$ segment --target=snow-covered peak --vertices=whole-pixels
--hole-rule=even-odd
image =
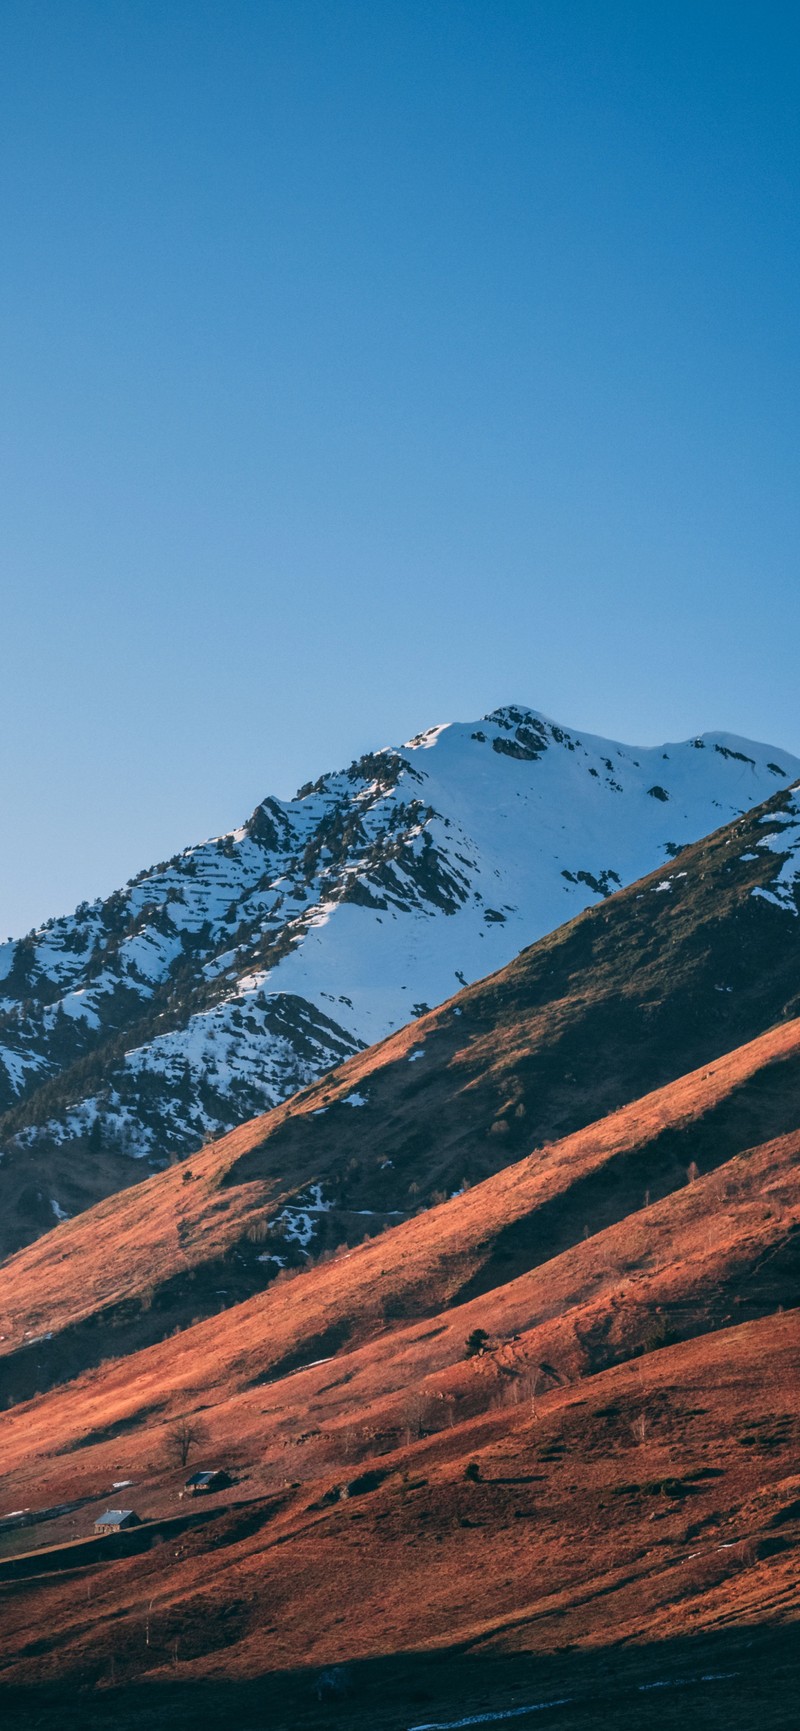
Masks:
[[[781,751],[721,733],[653,748],[627,746],[560,725],[531,708],[510,703],[471,723],[436,724],[397,748],[384,748],[302,787],[292,801],[266,797],[243,825],[136,877],[123,889],[0,949],[0,1103],[12,1109],[7,1136],[76,1140],[76,1157],[89,1134],[154,1158],[186,1148],[284,1097],[363,1044],[372,1042],[497,967],[589,904],[670,860],[681,846],[706,834],[800,777],[800,761]],[[49,1079],[48,1108],[44,1114],[39,1090]],[[63,1075],[63,1106],[53,1080]]]

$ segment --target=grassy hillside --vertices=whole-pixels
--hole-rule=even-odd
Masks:
[[[407,1401],[402,1434],[389,1443],[361,1401],[349,1403],[350,1436],[336,1459],[303,1460],[303,1436],[286,1430],[279,1388],[261,1389],[261,1424],[238,1436],[238,1484],[211,1516],[176,1531],[169,1520],[182,1474],[160,1468],[130,1433],[103,1450],[105,1462],[124,1463],[137,1482],[126,1494],[153,1521],[149,1548],[115,1541],[103,1560],[72,1545],[30,1558],[23,1578],[13,1563],[0,1564],[1,1689],[17,1709],[45,1724],[57,1677],[59,1723],[97,1713],[112,1688],[118,1723],[175,1724],[197,1709],[198,1685],[211,1690],[203,1714],[220,1723],[237,1698],[254,1714],[260,1697],[276,1726],[325,1723],[334,1708],[315,1694],[329,1667],[344,1668],[345,1701],[332,1704],[348,1726],[409,1727],[566,1696],[578,1727],[603,1703],[603,1724],[686,1724],[687,1701],[699,1724],[787,1725],[785,1691],[796,1677],[797,1545],[800,1534],[797,1390],[798,1319],[795,1311],[696,1337],[519,1400],[495,1398],[430,1430]],[[637,1718],[636,1688],[668,1683],[691,1690],[674,1717]],[[324,1385],[321,1370],[305,1372],[304,1425],[313,1430]],[[59,1465],[64,1485],[95,1471],[97,1490],[104,1467],[68,1454]],[[344,1410],[352,1361],[346,1356],[325,1370]],[[230,1440],[230,1412],[210,1410],[214,1459]],[[483,1355],[459,1367],[461,1385],[487,1380]],[[372,1377],[391,1381],[375,1352]],[[613,1674],[599,1659],[613,1646]],[[282,1430],[283,1460],[272,1451]],[[77,1516],[86,1531],[92,1509]]]
[[[60,1226],[0,1267],[0,1303],[7,1321],[0,1347],[0,1397],[24,1397],[109,1355],[136,1349],[268,1288],[282,1266],[286,1272],[376,1234],[531,1156],[545,1174],[554,1172],[549,1146],[697,1067],[716,1069],[721,1054],[787,1021],[800,1002],[800,921],[754,892],[773,881],[782,856],[757,845],[780,822],[781,797],[679,856],[668,880],[656,875],[620,893],[523,953],[513,964],[348,1063],[273,1112],[256,1119],[167,1172],[152,1176]],[[702,1172],[745,1145],[792,1129],[797,1072],[793,1033],[754,1056],[754,1076],[736,1073],[728,1106],[716,1090],[727,1070],[700,1090],[690,1148],[684,1124],[670,1120],[633,1160],[609,1160],[594,1174],[589,1169],[537,1211],[533,1226],[507,1226],[497,1252],[500,1274],[551,1256],[583,1233],[683,1184],[692,1161]],[[0,1166],[0,1186],[13,1184],[15,1168]],[[495,1279],[465,1265],[465,1280]]]

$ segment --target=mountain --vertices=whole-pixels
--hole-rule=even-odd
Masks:
[[[291,1095],[330,1068],[510,960],[520,949],[659,865],[667,869],[680,848],[799,777],[800,760],[722,733],[653,749],[630,748],[557,726],[532,710],[510,705],[475,723],[431,728],[399,749],[382,750],[303,788],[290,802],[266,799],[241,829],[192,849],[131,881],[124,889],[0,948],[0,1142],[6,1163],[28,1157],[29,1181],[17,1185],[12,1243],[20,1243],[139,1177],[128,1156],[159,1166]]]
[[[597,1723],[673,1731],[690,1722],[789,1731],[797,1712],[800,1515],[798,1360],[800,1341],[800,804],[785,787],[649,874],[587,908],[499,969],[312,1082],[292,1099],[46,1233],[0,1266],[0,1698],[9,1725],[176,1728],[229,1724],[432,1731],[527,1716],[575,1731]],[[195,1437],[190,1467],[224,1467],[231,1482],[208,1498],[187,1498],[176,1445]],[[143,1524],[99,1539],[93,1522],[121,1501]],[[10,1150],[0,1170],[6,1188],[46,1155],[35,1147]]]
[[[796,794],[786,790],[677,856],[667,876],[660,871],[605,900],[525,950],[510,964],[326,1075],[284,1104],[242,1125],[180,1166],[155,1174],[56,1228],[0,1266],[0,1399],[19,1398],[165,1337],[270,1287],[280,1270],[290,1273],[435,1208],[450,1275],[461,1257],[460,1283],[504,1276],[580,1241],[583,1232],[620,1221],[647,1193],[652,1203],[683,1188],[692,1164],[704,1175],[745,1148],[794,1130],[800,1062],[800,924],[793,885],[800,852]],[[490,1210],[489,1180],[522,1159],[532,1164],[537,1209],[542,1201],[538,1173],[561,1174],[534,1229],[521,1221],[493,1251],[489,1215],[476,1214],[484,1249],[469,1267],[440,1212],[442,1202],[464,1191]],[[29,1185],[36,1151],[10,1154],[0,1169],[0,1189],[7,1234],[19,1228],[15,1185]],[[675,1092],[676,1116],[669,1121],[654,1094],[701,1067],[701,1087]],[[606,1127],[586,1138],[585,1127],[601,1123],[618,1136],[616,1114],[646,1097],[657,1101],[632,1111],[632,1129],[609,1147]],[[446,1213],[463,1237],[464,1197]],[[553,1152],[583,1134],[581,1157]],[[733,1071],[722,1060],[732,1049],[739,1053]]]

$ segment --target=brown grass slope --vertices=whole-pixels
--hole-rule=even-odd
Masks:
[[[642,1218],[649,1233],[655,1230],[657,1198],[673,1198],[677,1207],[705,1208],[707,1196],[725,1192],[739,1169],[732,1161],[760,1135],[800,1123],[800,1020],[785,1025],[560,1142],[549,1145],[438,1207],[422,1212],[350,1253],[343,1252],[188,1330],[184,1342],[171,1335],[154,1359],[169,1365],[174,1379],[185,1352],[195,1367],[207,1341],[215,1364],[223,1341],[231,1363],[240,1357],[239,1340],[254,1340],[255,1361],[242,1349],[244,1379],[278,1373],[406,1318],[424,1317],[508,1285],[515,1275],[541,1269],[570,1248],[577,1250],[612,1223]],[[21,1386],[27,1366],[36,1378],[46,1351],[63,1356],[75,1331],[71,1321],[81,1297],[89,1312],[88,1329],[99,1327],[91,1310],[92,1293],[120,1277],[108,1263],[110,1243],[103,1234],[87,1238],[65,1262],[37,1254],[30,1270],[9,1263],[4,1271],[7,1295],[4,1319],[7,1377],[17,1376],[16,1399],[30,1393]],[[125,1330],[99,1335],[104,1357],[119,1340],[120,1386],[129,1390]],[[126,1267],[137,1255],[141,1235],[113,1239],[114,1256]],[[52,1339],[25,1340],[27,1329],[44,1330]],[[174,1206],[181,1203],[184,1189],[175,1173]],[[165,1235],[175,1226],[165,1206],[162,1223]],[[794,1303],[792,1282],[787,1274],[784,1302]],[[745,1175],[758,1170],[752,1155],[742,1169]],[[687,1177],[697,1169],[698,1181],[687,1188]],[[164,1184],[160,1192],[166,1204],[172,1200]]]
[[[485,1178],[559,1139],[789,1017],[800,1005],[800,922],[751,892],[773,881],[782,857],[758,845],[780,827],[787,796],[780,796],[679,856],[670,869],[668,892],[659,873],[614,896],[528,950],[509,967],[355,1059],[273,1113],[249,1123],[179,1167],[150,1178],[62,1225],[0,1267],[1,1399],[19,1398],[114,1354],[133,1351],[270,1285],[280,1255],[302,1265],[302,1254],[282,1237],[280,1215],[322,1182],[328,1210],[314,1215],[316,1253],[356,1241],[459,1187]],[[741,1147],[794,1127],[792,1035],[776,1071],[771,1047],[746,1083],[736,1079],[728,1107],[711,1092],[700,1111],[692,1152],[687,1151],[685,1125],[664,1123],[662,1140],[632,1160],[602,1162],[537,1206],[533,1224],[507,1223],[493,1253],[499,1265],[483,1273],[485,1257],[461,1258],[463,1281],[485,1282],[552,1255],[588,1227],[616,1218],[648,1190],[654,1198],[682,1183],[692,1158],[703,1168]],[[346,1101],[356,1091],[368,1104],[353,1109]]]
[[[493,1406],[422,1436],[414,1425],[394,1450],[347,1457],[307,1476],[295,1462],[277,1492],[245,1466],[232,1503],[202,1524],[175,1534],[156,1517],[148,1551],[82,1560],[79,1551],[43,1554],[26,1577],[0,1567],[0,1692],[17,1685],[28,1714],[41,1688],[56,1685],[60,1723],[91,1708],[91,1691],[111,1689],[118,1723],[124,1716],[128,1690],[142,1689],[134,1723],[176,1723],[197,1688],[261,1680],[260,1708],[275,1726],[326,1720],[332,1709],[312,1711],[312,1684],[325,1666],[349,1664],[354,1698],[344,1704],[348,1725],[412,1726],[430,1721],[413,1703],[433,1701],[436,1721],[456,1719],[463,1707],[491,1712],[520,1705],[511,1682],[542,1700],[556,1664],[561,1696],[580,1697],[581,1658],[613,1644],[618,1675],[633,1652],[638,1677],[648,1685],[676,1678],[671,1643],[736,1635],[724,1663],[681,1664],[696,1687],[699,1672],[721,1670],[738,1678],[721,1724],[756,1725],[731,1707],[746,1697],[754,1713],[752,1644],[759,1627],[790,1628],[797,1618],[800,1508],[797,1312],[766,1318],[665,1348],[530,1400]],[[169,1500],[162,1474],[132,1493],[157,1517]],[[392,1695],[370,1693],[369,1665],[394,1660]],[[478,1381],[484,1362],[477,1359],[462,1374]],[[703,1695],[697,1723],[711,1724]],[[769,1701],[777,1709],[784,1677]],[[506,1659],[500,1675],[486,1661]]]
[[[800,1030],[795,1023],[684,1079],[368,1243],[149,1348],[86,1372],[73,1383],[5,1413],[1,1429],[5,1470],[29,1475],[32,1453],[42,1465],[36,1493],[39,1503],[58,1502],[67,1454],[71,1482],[135,1470],[160,1456],[170,1422],[183,1412],[213,1417],[217,1447],[256,1449],[262,1463],[282,1463],[286,1438],[303,1434],[311,1410],[315,1426],[303,1444],[291,1441],[292,1459],[314,1461],[330,1446],[336,1459],[353,1410],[390,1440],[404,1431],[407,1390],[421,1391],[432,1413],[464,1414],[538,1378],[542,1389],[600,1371],[614,1362],[668,1341],[795,1305],[800,1291],[800,1198],[796,1181],[800,1130],[716,1161],[691,1183],[682,1168],[680,1185],[659,1201],[649,1200],[641,1180],[661,1142],[680,1133],[688,1154],[724,1104],[735,1123],[736,1077],[743,1091],[770,1066],[787,1069],[786,1084],[799,1122],[800,1104],[793,1065],[781,1054],[796,1051]],[[594,1219],[545,1255],[538,1221],[553,1212],[562,1221],[572,1190],[583,1200],[587,1177],[595,1185],[604,1177],[617,1194],[618,1216],[612,1225]],[[494,1345],[474,1365],[465,1359],[465,1341],[476,1328]],[[541,1249],[516,1273],[503,1254],[510,1236],[519,1261],[526,1237]]]
[[[67,1508],[39,1527],[0,1534],[0,1685],[25,1723],[98,1712],[109,1689],[116,1723],[229,1722],[234,1688],[257,1724],[346,1723],[391,1728],[518,1708],[521,1699],[566,1698],[573,1725],[608,1724],[709,1724],[782,1726],[784,1691],[797,1666],[790,1638],[798,1607],[800,1401],[798,1397],[800,1193],[796,1023],[788,1024],[498,1173],[459,1196],[224,1312],[5,1413],[0,1421],[3,1508]],[[205,1460],[226,1462],[237,1481],[197,1522],[174,1521],[183,1474],[164,1460],[169,1426],[182,1413],[206,1425]],[[79,1540],[102,1505],[121,1494],[151,1522],[142,1535],[85,1551]],[[638,1692],[663,1683],[687,1691],[674,1718],[638,1719]],[[323,1667],[351,1666],[346,1702],[316,1704],[312,1685]],[[614,1199],[574,1230],[587,1194]],[[611,1641],[616,1653],[613,1690],[598,1658]],[[665,1195],[644,1184],[671,1162]],[[773,1667],[762,1684],[755,1651]]]

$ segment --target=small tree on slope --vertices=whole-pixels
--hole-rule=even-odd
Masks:
[[[207,1428],[200,1420],[183,1416],[172,1424],[166,1433],[165,1442],[165,1454],[170,1462],[185,1467],[193,1451],[206,1443],[208,1435]]]

